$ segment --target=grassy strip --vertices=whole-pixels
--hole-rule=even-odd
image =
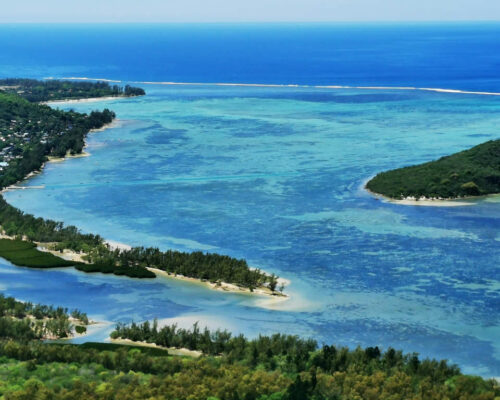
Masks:
[[[126,276],[134,278],[155,278],[156,274],[142,267],[119,267],[108,264],[86,264],[78,262],[65,260],[50,253],[40,251],[36,248],[36,244],[27,241],[6,239],[0,239],[0,257],[4,258],[17,266],[22,266],[34,268],[53,268],[74,266],[78,270],[89,273],[96,272]]]
[[[23,266],[35,268],[47,268],[66,267],[75,265],[75,262],[68,261],[58,257],[50,253],[39,251],[34,243],[20,240],[0,239],[0,257],[5,258],[13,264],[19,266]]]

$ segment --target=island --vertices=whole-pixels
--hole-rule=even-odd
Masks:
[[[391,199],[401,200],[405,199],[416,200],[448,200],[500,193],[500,139],[486,142],[467,150],[443,157],[438,160],[414,166],[406,167],[380,173],[366,184],[366,188],[376,194],[380,194]]]
[[[0,243],[0,255],[18,265],[37,268],[72,266],[83,272],[99,272],[138,278],[155,278],[158,274],[181,279],[195,279],[206,283],[211,288],[228,291],[244,291],[276,296],[283,296],[284,283],[275,275],[266,273],[257,268],[251,268],[245,260],[214,253],[186,252],[139,247],[131,248],[111,246],[99,235],[83,233],[73,226],[65,226],[60,222],[39,218],[21,211],[9,205],[2,196],[0,202],[0,234],[3,239]],[[90,132],[106,127],[116,118],[115,113],[107,109],[86,114],[70,111],[57,110],[38,102],[48,97],[60,99],[68,95],[72,98],[73,94],[106,97],[110,90],[114,93],[143,93],[137,88],[110,88],[107,83],[40,81],[13,79],[1,81],[4,85],[0,91],[0,189],[7,190],[20,181],[42,169],[45,163],[52,157],[63,158],[82,154],[86,137]],[[69,256],[67,261],[56,256]],[[41,251],[52,253],[42,256]],[[32,88],[30,92],[24,91],[27,87]]]

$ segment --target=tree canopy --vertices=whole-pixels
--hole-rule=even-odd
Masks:
[[[461,152],[419,165],[402,168],[380,173],[367,183],[366,187],[373,192],[381,194],[391,198],[398,199],[409,197],[422,198],[458,198],[468,196],[475,196],[500,193],[500,139],[490,141]]]

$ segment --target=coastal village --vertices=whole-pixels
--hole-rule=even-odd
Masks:
[[[5,79],[0,81],[0,93],[9,96],[8,101],[15,105],[16,114],[0,114],[0,172],[5,171],[14,160],[23,158],[23,153],[39,144],[43,145],[57,141],[52,139],[63,136],[72,130],[74,124],[70,118],[59,118],[56,112],[47,107],[38,109],[32,108],[26,110],[26,103],[22,99],[37,103],[44,102],[52,100],[109,96],[114,97],[143,95],[144,91],[140,88],[111,86],[105,82],[96,83],[82,82],[74,83],[55,81],[39,81],[28,79]],[[76,141],[69,146],[74,153],[79,153],[83,144]],[[63,156],[67,153],[57,146],[53,152],[58,156]],[[89,115],[82,114],[81,118],[89,118]]]
[[[24,125],[23,121],[11,120],[9,127],[2,126],[0,129],[0,171],[3,171],[13,159],[21,159],[24,151],[32,142],[35,132],[28,132],[29,128]],[[39,132],[39,143],[46,143],[48,136],[48,132]],[[39,125],[41,121],[34,122]],[[31,124],[31,120],[26,121]]]

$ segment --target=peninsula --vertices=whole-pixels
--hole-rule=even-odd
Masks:
[[[282,284],[278,290],[279,277],[249,267],[247,261],[213,253],[169,251],[163,252],[156,248],[112,248],[99,235],[83,234],[75,226],[65,226],[59,222],[34,217],[9,205],[2,197],[0,201],[0,233],[4,238],[0,244],[0,256],[11,260],[17,265],[32,267],[58,267],[71,265],[82,271],[108,273],[136,278],[156,278],[155,271],[163,272],[172,277],[191,278],[210,283],[212,288],[226,290],[236,289],[284,297]],[[84,114],[71,111],[56,110],[38,102],[53,99],[73,98],[82,96],[107,97],[112,93],[119,95],[133,96],[143,94],[143,89],[128,86],[124,88],[110,87],[107,83],[40,81],[17,79],[0,81],[0,124],[0,189],[4,189],[22,180],[31,174],[42,169],[49,157],[64,157],[82,153],[87,135],[90,131],[102,128],[113,121],[115,113],[107,109]],[[77,254],[78,260],[65,261],[53,255],[67,251]],[[43,250],[51,251],[52,255],[41,255],[37,245]]]
[[[500,139],[485,142],[470,149],[423,164],[396,169],[378,174],[366,184],[366,188],[372,192],[397,200],[411,199],[446,200],[494,194],[500,193]]]
[[[31,102],[38,102],[61,101],[114,97],[132,97],[145,95],[145,91],[141,88],[129,86],[122,87],[117,85],[112,86],[106,82],[76,82],[53,80],[46,80],[42,81],[30,79],[23,79],[11,78],[0,80],[0,89],[8,93],[15,94]]]

